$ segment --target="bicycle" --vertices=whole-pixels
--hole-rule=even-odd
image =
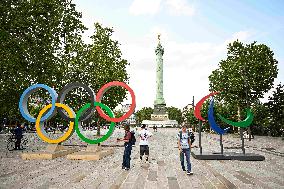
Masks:
[[[16,141],[15,135],[10,135],[8,139],[7,140],[7,148],[9,151],[13,151],[15,149],[15,145]],[[26,137],[24,135],[21,140],[20,149],[25,149],[26,146],[28,141]]]

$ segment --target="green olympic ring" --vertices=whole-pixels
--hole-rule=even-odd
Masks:
[[[91,140],[91,139],[85,137],[81,132],[79,128],[79,119],[81,114],[87,109],[91,107],[91,103],[88,103],[82,107],[78,112],[76,115],[75,122],[75,128],[76,132],[81,139],[85,142],[91,144],[97,144],[102,142],[106,140],[110,137],[113,132],[115,128],[115,123],[113,122],[111,122],[110,127],[107,133],[102,137],[98,139]],[[94,106],[98,106],[104,109],[108,114],[112,119],[114,116],[114,114],[113,113],[109,107],[103,104],[98,102],[94,102]]]
[[[224,122],[230,125],[237,127],[245,128],[249,126],[252,122],[254,117],[253,112],[252,114],[251,109],[247,108],[246,110],[247,116],[245,120],[237,122],[234,122],[225,118],[219,114],[216,115]]]

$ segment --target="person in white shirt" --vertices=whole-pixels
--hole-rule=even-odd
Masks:
[[[183,124],[182,126],[182,130],[178,133],[177,137],[178,141],[178,148],[179,150],[180,160],[183,172],[184,171],[186,171],[184,163],[184,156],[186,157],[187,167],[187,174],[190,175],[192,174],[191,167],[190,157],[191,143],[190,134],[188,130],[187,132],[187,128],[186,125]]]
[[[145,153],[146,159],[147,164],[149,161],[149,143],[148,139],[152,136],[152,133],[146,129],[146,125],[144,123],[141,127],[141,131],[139,131],[139,135],[140,141],[139,143],[140,147],[140,159],[142,164],[143,156]]]

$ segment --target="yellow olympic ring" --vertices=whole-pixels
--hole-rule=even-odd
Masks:
[[[40,111],[38,116],[36,120],[36,126],[35,124],[36,130],[36,131],[39,137],[44,141],[48,143],[53,143],[55,144],[60,143],[68,139],[72,134],[74,130],[74,122],[70,122],[70,124],[68,130],[64,135],[57,139],[51,139],[44,135],[44,134],[41,129],[41,124],[40,122],[41,118],[46,111],[52,107],[52,104],[49,104]],[[68,114],[70,118],[74,118],[75,116],[74,112],[70,109],[67,105],[59,103],[55,103],[55,106],[61,108],[63,108]]]

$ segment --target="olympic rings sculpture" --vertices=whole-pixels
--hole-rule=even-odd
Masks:
[[[34,122],[36,127],[36,131],[38,135],[42,140],[46,142],[55,144],[63,142],[70,138],[75,130],[78,136],[85,142],[91,144],[97,144],[102,142],[108,139],[114,131],[116,122],[120,122],[126,119],[131,116],[134,111],[136,106],[136,102],[135,95],[133,91],[126,83],[117,81],[113,81],[106,84],[100,88],[96,96],[91,88],[84,84],[77,82],[72,83],[68,84],[57,94],[55,90],[46,85],[42,84],[36,84],[29,87],[24,91],[20,98],[19,107],[21,114],[26,120],[30,122]],[[115,118],[113,113],[110,108],[106,105],[101,103],[102,97],[107,90],[115,86],[121,86],[129,91],[132,99],[132,103],[130,108],[128,112],[121,117]],[[111,122],[110,127],[107,133],[103,136],[101,138],[92,140],[84,136],[81,132],[82,128],[80,123],[87,120],[91,118],[95,109],[96,109],[99,115],[106,120]],[[70,122],[69,127],[66,133],[62,136],[57,139],[50,139],[45,131],[43,126],[43,122],[47,120],[52,118],[57,112],[66,121]],[[48,91],[52,99],[50,104],[44,107],[39,113],[37,119],[30,115],[27,104],[30,95],[40,89],[44,89]],[[75,88],[79,88],[79,87],[83,88],[89,93],[89,97],[90,103],[85,104],[76,114],[69,106],[63,104],[66,94]],[[108,115],[103,112],[104,109]]]

